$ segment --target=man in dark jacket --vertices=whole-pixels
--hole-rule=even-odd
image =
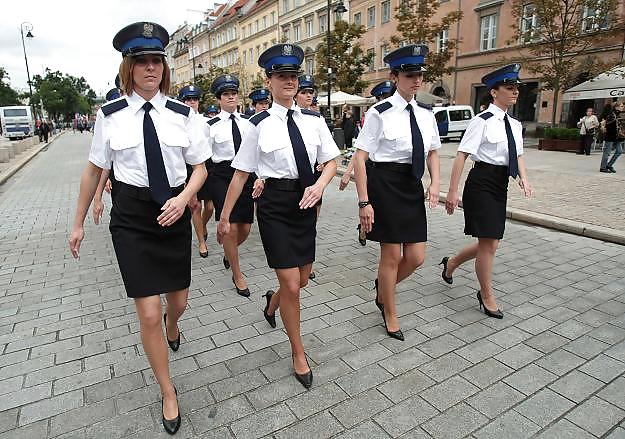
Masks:
[[[352,116],[352,112],[350,110],[346,110],[343,114],[343,118],[342,127],[344,132],[345,142],[347,148],[352,148],[352,141],[355,136],[356,132],[356,125],[354,120]]]
[[[605,128],[604,133],[604,146],[600,168],[600,172],[607,173],[615,173],[613,166],[616,161],[622,153],[623,144],[625,143],[625,100],[614,103],[612,111],[609,111],[605,117],[601,122],[601,126]],[[613,156],[608,160],[610,154],[613,148],[615,149]]]

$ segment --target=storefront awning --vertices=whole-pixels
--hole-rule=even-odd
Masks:
[[[563,101],[614,98],[625,98],[625,66],[617,67],[603,73],[592,79],[566,90],[563,96]]]

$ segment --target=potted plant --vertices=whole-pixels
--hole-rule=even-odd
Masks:
[[[540,150],[561,151],[570,152],[575,152],[579,151],[580,145],[580,139],[579,130],[576,128],[545,128],[544,133],[545,138],[540,138],[538,148]]]

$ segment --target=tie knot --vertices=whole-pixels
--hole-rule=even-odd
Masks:
[[[506,114],[508,113],[504,114],[504,120],[507,121],[508,119],[508,115]]]
[[[234,121],[235,121],[236,118],[234,114],[231,114],[229,118]]]
[[[413,112],[413,108],[411,104],[409,104],[406,106],[406,110],[407,110],[412,113]]]
[[[143,106],[143,108],[146,113],[150,111],[153,107],[153,106],[148,100]]]
[[[291,118],[294,112],[294,110],[290,109],[288,109],[287,112],[287,117],[290,117]]]

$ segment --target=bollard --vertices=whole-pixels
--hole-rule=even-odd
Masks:
[[[10,156],[9,149],[5,147],[0,147],[0,163],[4,163],[9,162],[10,158]]]
[[[9,144],[5,147],[8,149],[9,153],[9,155],[10,159],[14,158],[16,154],[15,149],[15,147],[13,143]]]

